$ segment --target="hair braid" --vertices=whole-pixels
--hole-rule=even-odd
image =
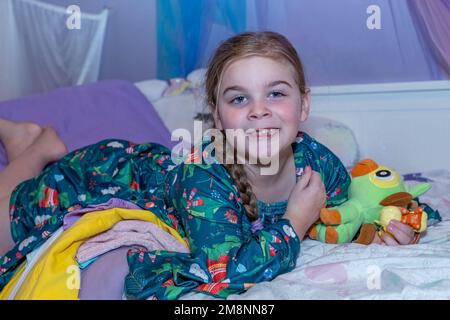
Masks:
[[[252,188],[248,180],[243,164],[227,164],[225,165],[234,181],[239,192],[241,196],[244,207],[247,215],[251,222],[259,218],[257,204],[257,199],[255,195],[252,190]]]
[[[225,139],[220,143],[214,140],[215,148],[215,155],[223,160],[223,164],[229,173],[232,178],[237,189],[240,194],[245,211],[246,214],[250,221],[257,220],[259,216],[258,212],[257,203],[257,199],[248,180],[246,171],[243,164],[235,163],[227,163],[228,157],[231,156],[227,154],[227,148],[223,145],[226,144],[226,137],[225,130],[221,130],[222,135]],[[232,160],[236,159],[236,150],[233,150],[233,156]]]

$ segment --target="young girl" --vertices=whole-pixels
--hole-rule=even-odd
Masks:
[[[209,156],[216,160],[211,164],[185,162],[175,166],[170,157],[170,150],[156,143],[138,144],[120,140],[106,140],[67,154],[64,145],[53,130],[28,123],[15,123],[0,119],[0,138],[5,146],[10,162],[7,168],[0,174],[1,238],[0,265],[1,288],[6,284],[26,255],[41,244],[62,225],[66,213],[76,208],[105,203],[112,198],[119,198],[151,211],[188,240],[191,254],[162,251],[145,252],[141,248],[131,249],[127,256],[130,272],[125,281],[125,294],[129,298],[175,299],[186,292],[195,291],[225,298],[230,294],[243,292],[255,283],[270,280],[295,268],[301,241],[318,218],[321,207],[339,205],[346,200],[350,178],[340,160],[325,147],[306,134],[298,131],[299,125],[307,119],[310,107],[310,94],[305,83],[303,68],[296,51],[285,37],[271,32],[239,34],[222,43],[212,57],[206,77],[207,100],[217,130],[242,129],[258,141],[276,139],[279,145],[267,150],[269,159],[278,159],[278,171],[270,176],[261,174],[262,163],[223,164],[218,161],[213,150]],[[391,245],[411,243],[414,231],[408,226],[393,222],[389,229],[395,239],[384,234],[373,242]],[[247,155],[255,151],[247,149]]]

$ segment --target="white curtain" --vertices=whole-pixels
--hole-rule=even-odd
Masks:
[[[108,14],[106,9],[99,14],[89,14],[81,12],[81,21],[79,29],[69,29],[66,23],[70,16],[65,7],[56,6],[34,0],[0,0],[0,100],[12,99],[21,96],[48,91],[59,87],[76,85],[97,81],[99,72],[103,44]]]

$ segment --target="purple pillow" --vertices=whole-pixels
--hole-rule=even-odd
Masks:
[[[153,106],[137,88],[133,83],[121,80],[107,80],[80,86],[58,89],[47,93],[25,97],[0,103],[0,117],[15,121],[32,121],[44,126],[50,126],[55,128],[70,151],[109,138],[125,139],[136,143],[155,142],[171,148],[175,143],[170,140],[170,133],[155,110]],[[0,142],[0,171],[7,165],[7,159],[3,147]]]

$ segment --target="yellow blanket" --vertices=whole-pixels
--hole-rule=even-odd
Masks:
[[[88,213],[83,216],[70,228],[63,233],[45,252],[39,259],[29,272],[16,293],[14,299],[28,300],[35,299],[78,299],[78,295],[80,282],[80,270],[78,264],[75,259],[77,251],[83,242],[96,235],[108,230],[119,221],[132,219],[151,222],[170,234],[187,247],[188,243],[181,237],[177,231],[166,224],[154,214],[145,210],[115,208],[106,210]],[[22,263],[15,275],[5,287],[0,294],[0,299],[7,299],[26,267],[26,263]]]

